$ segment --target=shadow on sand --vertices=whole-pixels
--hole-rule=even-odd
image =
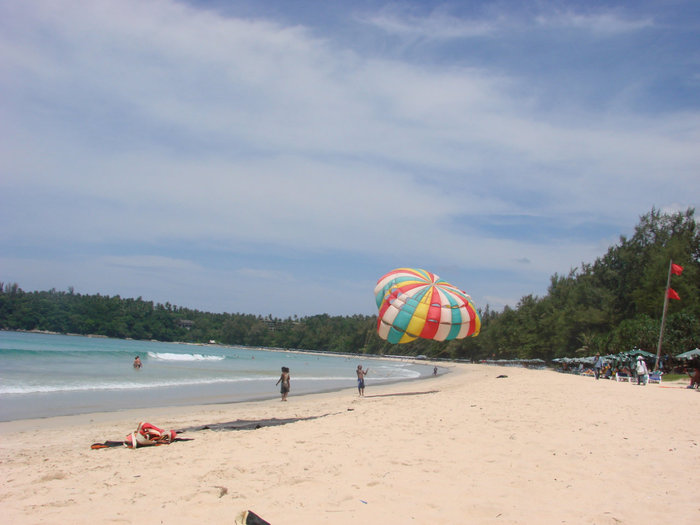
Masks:
[[[401,396],[418,395],[422,395],[436,393],[440,390],[429,390],[431,391],[411,392],[392,393],[386,394],[379,394],[369,395],[363,396],[367,398],[380,397]]]
[[[177,433],[191,432],[204,430],[221,431],[253,430],[265,427],[278,426],[296,422],[318,419],[332,414],[325,414],[317,416],[279,419],[275,418],[266,419],[244,420],[238,420],[227,422],[209,424],[198,426],[188,427],[178,430]]]

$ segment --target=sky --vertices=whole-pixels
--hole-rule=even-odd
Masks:
[[[497,1],[189,0],[0,1],[0,283],[18,283],[24,291],[52,289],[144,299],[207,311],[286,316],[376,314],[373,288],[382,275],[398,267],[425,268],[469,293],[479,309],[514,307],[524,295],[545,296],[551,280],[601,256],[654,207],[668,213],[700,204],[700,1]]]

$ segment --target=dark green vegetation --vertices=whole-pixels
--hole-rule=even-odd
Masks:
[[[375,335],[376,316],[317,316],[282,319],[245,314],[210,313],[136,299],[55,291],[24,292],[15,284],[0,285],[0,327],[12,330],[42,330],[65,333],[106,335],[111,337],[196,342],[215,341],[228,344],[379,354],[426,355],[436,357],[477,359],[488,358],[541,358],[547,360],[562,356],[616,353],[636,347],[656,353],[666,283],[670,259],[685,268],[681,276],[673,276],[672,285],[682,300],[670,300],[662,352],[674,355],[700,346],[700,234],[693,209],[670,215],[653,210],[642,217],[631,239],[623,238],[592,264],[583,264],[565,276],[553,275],[546,297],[523,296],[515,309],[507,308],[502,312],[492,312],[488,306],[482,311],[482,334],[476,338],[442,342],[418,340],[404,345],[390,345]]]

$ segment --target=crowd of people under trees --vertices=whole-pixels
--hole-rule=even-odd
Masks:
[[[685,374],[691,379],[687,388],[692,389],[700,387],[700,358],[686,359],[676,359],[668,355],[663,356],[658,362],[658,366],[654,366],[655,358],[649,359],[640,355],[627,361],[622,360],[608,359],[596,354],[589,365],[582,360],[572,360],[568,362],[559,362],[558,367],[560,371],[565,372],[592,376],[596,379],[627,380],[641,384],[647,385],[651,377],[655,377],[660,382],[662,374]]]

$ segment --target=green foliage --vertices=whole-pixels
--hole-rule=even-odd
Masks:
[[[686,374],[669,373],[662,375],[662,381],[665,382],[672,382],[682,380],[686,380],[686,382],[689,378],[690,377]]]
[[[169,304],[156,304],[140,299],[123,299],[118,296],[86,295],[76,294],[72,291],[25,292],[16,284],[0,284],[0,328],[12,330],[37,330],[62,333],[103,335],[109,337],[167,341],[202,342],[217,341],[225,344],[320,350],[343,352],[366,352],[368,343],[372,342],[376,350],[381,353],[384,341],[380,340],[374,332],[375,316],[334,317],[322,315],[298,319],[282,319],[244,314],[216,314],[182,308]]]
[[[620,242],[592,264],[583,264],[581,269],[573,269],[567,277],[554,275],[547,296],[542,298],[524,297],[515,310],[506,308],[503,313],[492,317],[482,332],[476,354],[479,358],[537,358],[548,359],[581,353],[587,355],[613,353],[637,347],[655,353],[657,348],[670,260],[684,267],[682,276],[672,276],[671,287],[681,295],[681,301],[669,301],[662,351],[674,355],[700,345],[700,234],[693,209],[669,215],[653,210],[641,218],[632,238],[621,237]]]
[[[76,294],[72,288],[67,291],[24,292],[16,283],[0,285],[0,328],[15,330],[35,330],[164,341],[206,342],[213,340],[226,344],[389,355],[398,354],[473,360],[492,358],[540,358],[545,360],[574,354],[615,353],[636,347],[656,352],[670,259],[684,267],[682,276],[673,276],[671,284],[681,297],[681,301],[669,301],[663,352],[675,355],[700,345],[700,234],[693,210],[669,215],[653,209],[642,217],[631,239],[621,237],[620,242],[592,264],[583,264],[565,276],[553,275],[546,297],[524,296],[515,309],[506,307],[503,312],[493,312],[488,305],[481,311],[482,329],[479,337],[445,342],[419,340],[403,345],[391,345],[377,336],[375,315],[331,316],[325,314],[301,318],[280,319],[249,314],[209,313],[138,299]]]

